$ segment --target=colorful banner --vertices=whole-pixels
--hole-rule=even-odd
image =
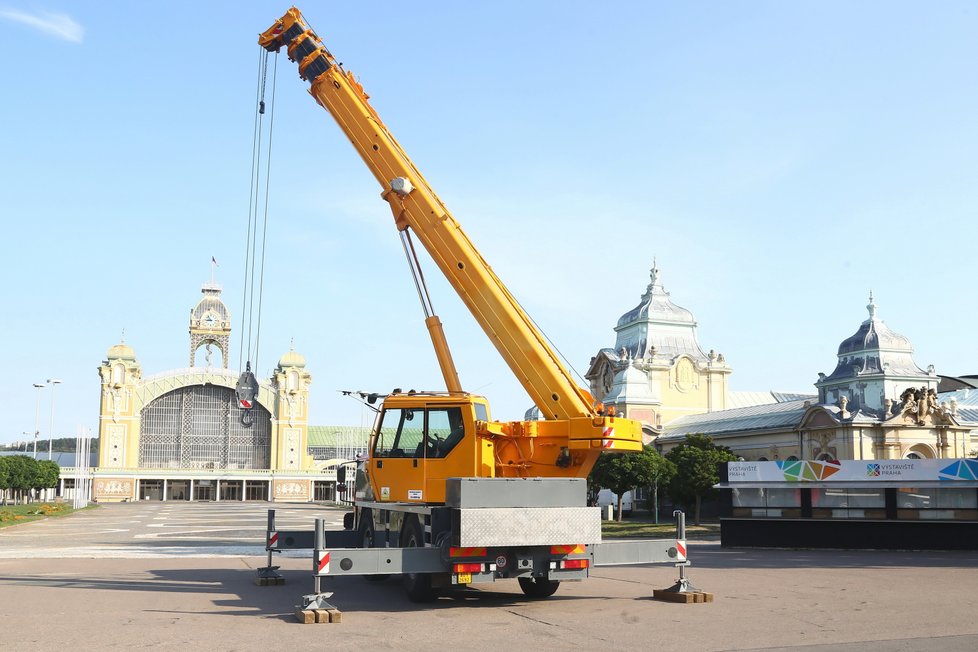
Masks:
[[[838,482],[851,483],[855,482],[930,481],[978,481],[978,459],[929,460],[911,459],[895,460],[868,460],[812,461],[798,460],[765,462],[728,462],[728,482]]]

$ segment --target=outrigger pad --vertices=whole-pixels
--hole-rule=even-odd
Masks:
[[[714,602],[714,594],[700,591],[674,591],[670,589],[655,589],[653,592],[653,598],[659,600],[677,603],[684,603],[684,604]]]
[[[280,566],[270,566],[256,569],[256,575],[254,583],[259,586],[281,585],[285,584],[285,578],[277,572]]]
[[[317,608],[303,608],[296,606],[294,613],[297,620],[303,624],[319,624],[338,623],[342,622],[342,615],[340,611],[334,608],[327,609]]]

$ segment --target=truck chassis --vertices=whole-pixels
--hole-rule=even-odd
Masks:
[[[596,507],[580,507],[586,482],[575,479],[518,479],[450,478],[449,503],[442,505],[358,501],[355,512],[347,513],[343,530],[327,530],[324,519],[316,519],[313,530],[281,531],[275,526],[275,510],[269,509],[266,542],[268,565],[257,570],[256,584],[281,584],[285,581],[272,564],[273,553],[298,549],[312,549],[313,593],[303,595],[296,612],[327,612],[335,616],[340,612],[328,601],[334,594],[322,590],[322,578],[356,575],[375,580],[401,573],[409,599],[415,602],[431,602],[444,589],[513,578],[529,598],[544,598],[553,594],[561,582],[587,579],[590,568],[615,565],[671,563],[679,568],[680,578],[671,588],[654,593],[690,594],[699,593],[685,577],[687,561],[684,514],[677,510],[677,531],[675,539],[601,541],[600,510]]]

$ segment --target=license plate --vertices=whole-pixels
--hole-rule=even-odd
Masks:
[[[472,582],[472,573],[457,573],[457,580],[458,584],[467,584]]]

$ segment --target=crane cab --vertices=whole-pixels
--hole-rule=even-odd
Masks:
[[[489,418],[488,404],[485,398],[461,393],[412,393],[392,394],[385,399],[371,438],[367,473],[375,500],[384,502],[445,503],[445,479],[452,477],[493,477],[495,467],[491,440],[477,436],[476,421],[486,422]]]

